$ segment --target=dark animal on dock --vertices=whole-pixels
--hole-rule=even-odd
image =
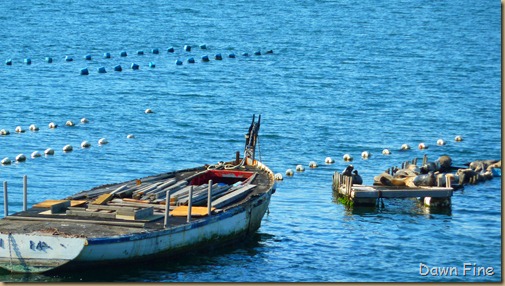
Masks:
[[[470,167],[469,168],[477,172],[479,172],[485,170],[489,167],[499,162],[498,160],[478,160],[468,163],[463,164]],[[501,160],[500,162],[500,168],[501,166]]]
[[[352,182],[353,186],[355,184],[361,184],[359,185],[363,184],[363,181],[361,176],[359,175],[357,170],[354,170],[353,173],[352,178]]]
[[[421,174],[415,177],[413,181],[413,183],[417,186],[435,186],[436,184],[436,179],[434,174],[435,173],[431,171],[426,174]]]
[[[422,166],[421,166],[420,170],[421,174],[426,174],[431,171],[436,172],[436,171],[443,172],[448,172],[451,170],[452,166],[452,160],[449,156],[445,155],[438,157],[438,159],[434,162],[428,162]]]
[[[354,168],[353,165],[348,165],[344,170],[342,173],[342,175],[347,176],[352,176],[352,172]]]

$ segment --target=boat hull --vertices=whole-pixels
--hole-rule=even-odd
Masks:
[[[247,236],[253,233],[260,227],[262,219],[268,207],[273,189],[250,200],[245,204],[205,218],[192,220],[190,223],[164,229],[120,236],[88,238],[66,237],[60,237],[48,234],[0,234],[3,244],[0,248],[0,267],[12,272],[25,273],[40,273],[45,272],[63,267],[68,268],[99,263],[111,263],[130,262],[136,259],[144,259],[156,256],[167,256],[174,255],[188,251],[194,251],[206,247],[216,247]]]

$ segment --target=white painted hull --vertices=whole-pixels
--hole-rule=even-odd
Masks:
[[[268,207],[272,189],[248,203],[201,220],[195,220],[190,223],[166,229],[149,232],[110,237],[86,238],[61,237],[49,234],[0,234],[1,243],[0,248],[0,266],[13,272],[23,272],[36,273],[45,272],[64,265],[99,262],[107,262],[136,259],[156,255],[168,255],[179,252],[185,249],[193,249],[198,246],[207,244],[218,245],[232,239],[246,235],[257,230]]]

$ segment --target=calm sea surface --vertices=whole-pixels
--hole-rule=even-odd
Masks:
[[[216,282],[492,282],[502,281],[501,177],[454,193],[452,210],[431,211],[412,200],[385,200],[385,208],[347,208],[335,200],[331,187],[332,175],[347,165],[341,157],[348,152],[367,185],[384,169],[427,154],[430,161],[448,153],[457,167],[476,159],[501,159],[500,3],[496,1],[219,1],[21,1],[5,0],[0,2],[0,129],[8,129],[12,134],[0,137],[0,159],[25,154],[28,161],[0,167],[0,180],[9,182],[9,213],[22,209],[22,175],[28,175],[29,205],[47,199],[57,199],[99,185],[234,158],[235,151],[243,150],[244,136],[253,114],[261,114],[260,158],[277,174],[302,163],[308,170],[280,181],[262,225],[253,241],[244,245],[177,260],[51,275],[16,275],[0,272],[0,281],[61,282],[93,281]],[[459,275],[428,275],[420,263],[430,268],[457,267]],[[463,274],[464,265],[493,268],[493,276]],[[31,159],[31,152],[53,148],[56,155]],[[414,147],[409,152],[398,151],[404,142]],[[78,147],[85,139],[93,145],[88,150]],[[63,154],[62,147],[70,143],[75,151]],[[98,147],[98,139],[106,137],[110,144]],[[27,131],[30,124],[39,125],[39,132]],[[308,169],[310,160],[320,163],[317,169]],[[366,150],[373,156],[363,161],[360,154]],[[448,142],[444,147],[435,145],[440,137]],[[422,141],[430,147],[424,151],[416,148]],[[335,158],[335,164],[325,165],[325,157]],[[393,152],[387,157],[380,153],[385,147]],[[48,129],[49,122],[59,123],[58,129]],[[13,130],[21,125],[27,132],[19,134]],[[67,119],[76,122],[74,127],[64,126]],[[222,53],[223,61],[213,60],[216,53]],[[207,64],[200,60],[205,54],[211,59]],[[124,67],[122,73],[112,70],[117,65]],[[83,68],[90,70],[86,77],[79,74]],[[78,122],[83,117],[90,119],[88,125]],[[458,134],[464,139],[461,143],[453,140]],[[193,65],[186,62],[191,56],[197,61]],[[132,63],[139,64],[139,70],[130,69]],[[97,68],[104,67],[108,73],[98,73]],[[193,47],[189,52],[183,50],[184,44]],[[144,114],[149,107],[154,113]]]

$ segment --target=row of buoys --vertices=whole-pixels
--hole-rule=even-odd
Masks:
[[[66,153],[71,152],[74,150],[73,146],[69,144],[66,144],[62,149],[62,151]],[[12,161],[9,157],[4,157],[0,162],[0,164],[5,165],[9,165],[13,162]],[[15,161],[18,162],[22,162],[26,161],[26,157],[24,154],[20,154],[15,157]],[[89,141],[85,140],[79,145],[84,149],[89,148],[91,147],[91,143]],[[52,148],[48,148],[43,152],[47,156],[54,155],[56,151]],[[101,146],[108,144],[110,142],[105,138],[100,138],[98,141],[98,145]],[[30,157],[33,159],[43,156],[42,155],[39,151],[35,151],[33,152],[32,152]],[[126,137],[129,139],[135,138],[136,137],[132,134],[128,134]]]
[[[80,75],[89,75],[90,73],[89,68],[82,68],[80,71]],[[105,67],[102,66],[97,68],[97,73],[108,73]],[[190,57],[185,61],[189,64],[193,64],[197,62],[194,57]],[[201,56],[201,62],[210,62],[210,59],[208,55]],[[139,70],[140,66],[135,63],[130,64],[130,69],[135,70]],[[113,70],[119,72],[123,71],[123,67],[120,65],[113,66]],[[214,57],[215,60],[219,61],[223,59],[222,53],[217,53]],[[175,65],[180,66],[184,64],[184,61],[180,59],[175,59]],[[156,64],[153,62],[149,62],[148,65],[149,68],[155,68]],[[228,55],[229,58],[236,58],[236,56],[233,52]],[[260,51],[253,53],[257,55],[261,55]],[[248,53],[243,53],[242,56],[248,56]],[[273,53],[271,50],[266,53]]]
[[[27,129],[33,132],[39,131],[40,129],[37,125],[33,124],[31,124]],[[14,129],[16,133],[23,133],[27,131],[22,127],[22,126],[18,126]],[[72,127],[76,125],[74,121],[70,120],[66,120],[65,126]],[[53,122],[48,123],[48,128],[52,129],[56,129],[59,125]],[[1,129],[0,131],[0,135],[7,136],[5,135],[10,135],[10,131],[6,129]],[[87,118],[83,118],[79,121],[83,124],[86,124],[90,122]]]
[[[368,159],[371,157],[371,153],[368,151],[363,151],[361,154],[362,159]],[[347,153],[342,156],[344,161],[348,162],[353,161],[353,157]],[[305,168],[301,164],[297,164],[295,168],[296,172],[304,172]],[[285,171],[285,175],[289,177],[294,176],[294,170],[290,168]],[[336,161],[330,157],[325,157],[325,164],[332,164]],[[310,161],[308,166],[311,168],[317,168],[318,164],[314,161]],[[445,140],[441,139],[437,139],[437,145],[441,146],[446,145]],[[407,144],[403,144],[399,150],[409,150],[412,148]],[[421,150],[429,148],[425,143],[421,143],[417,146]],[[283,180],[283,177],[281,173],[276,173],[274,176],[276,180]],[[390,155],[391,151],[387,148],[382,150],[382,155]],[[461,136],[459,135],[455,137],[455,142],[459,142],[463,140]]]
[[[22,62],[26,65],[32,65],[32,58],[24,58]],[[73,56],[66,55],[64,59],[65,62],[73,62],[74,60]],[[108,59],[112,58],[112,54],[106,51],[103,55],[103,59]],[[93,55],[87,54],[82,58],[86,61],[92,61]],[[150,50],[152,54],[160,54],[160,50],[158,48],[154,48]],[[183,51],[190,52],[192,48],[190,45],[186,45],[183,47]],[[175,53],[176,49],[174,47],[170,47],[165,50],[169,53]],[[45,57],[44,60],[47,63],[53,63],[53,57]],[[121,57],[128,57],[128,52],[122,50],[119,55]],[[8,58],[5,62],[6,65],[11,66],[13,65],[13,60]],[[145,55],[144,50],[139,50],[135,53],[139,56]],[[257,56],[262,55],[261,50],[257,50],[252,54]],[[219,54],[214,55],[216,60],[221,60],[222,58],[221,54],[217,53]],[[204,45],[200,45],[200,49],[205,50],[208,48],[205,44]],[[236,56],[233,52],[228,55],[229,58],[235,58]],[[263,54],[273,54],[273,50],[268,50]],[[247,56],[251,55],[247,52],[243,52],[241,56]],[[206,56],[208,60],[208,56]]]

